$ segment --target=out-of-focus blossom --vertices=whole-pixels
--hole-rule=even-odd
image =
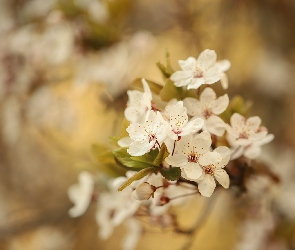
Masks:
[[[68,195],[70,199],[74,204],[74,208],[73,206],[69,211],[69,215],[72,217],[77,217],[82,215],[87,209],[91,201],[92,196],[94,187],[94,181],[93,177],[89,172],[83,171],[79,174],[78,178],[79,182],[78,183],[71,186],[68,190]]]
[[[123,238],[123,240],[122,244],[123,250],[133,250],[138,242],[142,234],[142,227],[139,221],[133,218],[130,218],[124,222],[125,225],[128,229],[129,230],[127,235]]]
[[[152,35],[144,30],[136,33],[129,38],[108,48],[90,56],[82,56],[77,63],[77,73],[75,79],[75,83],[77,87],[82,88],[88,84],[93,83],[99,83],[105,85],[111,97],[116,97],[124,93],[136,76],[139,71],[144,67],[144,61],[154,46],[155,41]]]
[[[103,239],[109,238],[113,231],[115,227],[119,225],[127,218],[132,216],[136,212],[140,205],[140,201],[134,199],[132,194],[135,188],[145,180],[134,181],[131,185],[127,187],[123,190],[119,192],[117,190],[127,179],[133,176],[136,172],[128,171],[126,174],[127,178],[125,177],[119,177],[109,181],[109,191],[101,192],[98,198],[98,209],[96,215],[96,220],[100,228],[99,232],[99,236]]]
[[[83,9],[89,14],[92,19],[98,23],[102,23],[108,20],[109,16],[109,12],[105,1],[99,0],[76,0],[75,2],[77,5],[78,6]]]
[[[235,113],[231,116],[230,120],[231,126],[227,125],[227,130],[228,134],[234,138],[237,145],[246,146],[250,144],[255,141],[261,140],[263,138],[267,135],[267,130],[263,127],[260,126],[261,122],[261,119],[257,116],[251,117],[246,120],[246,118],[241,115],[237,113]]]
[[[259,117],[251,117],[247,120],[242,116],[236,113],[232,116],[231,121],[232,127],[227,126],[227,130],[228,132],[226,136],[228,142],[231,147],[232,154],[231,159],[235,159],[243,155],[250,159],[255,159],[259,157],[261,153],[261,147],[266,144],[270,142],[274,139],[274,134],[267,134],[267,129],[260,125],[261,121]]]

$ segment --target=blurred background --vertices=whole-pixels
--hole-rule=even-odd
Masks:
[[[107,143],[109,136],[117,133],[127,98],[125,93],[133,79],[140,77],[163,83],[162,76],[156,65],[157,61],[165,62],[165,52],[169,50],[173,69],[178,69],[177,61],[192,56],[197,57],[201,51],[208,48],[216,51],[219,59],[229,59],[233,65],[228,72],[229,88],[227,92],[231,98],[237,94],[254,103],[251,115],[259,115],[270,132],[275,134],[275,140],[263,149],[263,159],[280,178],[282,183],[277,190],[276,206],[278,211],[272,219],[276,226],[265,226],[267,219],[260,224],[269,233],[269,247],[259,249],[295,249],[295,163],[294,159],[295,135],[294,131],[295,123],[295,2],[290,0],[222,0],[25,0],[0,0],[0,246],[0,250],[42,250],[119,249],[123,229],[119,228],[110,240],[103,242],[98,237],[98,230],[94,218],[95,205],[91,206],[82,217],[74,219],[68,216],[68,210],[72,205],[67,195],[67,188],[77,181],[77,174],[83,169],[94,171],[99,170],[99,165],[91,155],[91,144],[96,143]],[[193,245],[199,249],[257,249],[248,244],[262,231],[261,227],[240,221],[247,216],[241,209],[243,202],[234,200],[228,193],[221,193],[216,206],[206,224],[197,235]],[[137,249],[182,249],[186,236],[175,237],[172,232],[146,231]],[[204,202],[200,198],[189,208],[181,208],[183,221],[196,217]],[[250,230],[253,235],[246,235]]]

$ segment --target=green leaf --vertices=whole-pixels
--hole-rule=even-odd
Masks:
[[[156,170],[156,168],[152,167],[148,167],[150,168],[146,168],[141,170],[135,174],[130,178],[125,181],[118,189],[118,191],[122,191],[123,190],[127,187],[133,182],[137,180],[140,180],[141,179],[150,173],[155,172]]]
[[[162,176],[171,181],[178,180],[180,178],[181,174],[181,169],[178,167],[174,167],[170,168],[161,168],[160,170],[160,174],[161,172]]]
[[[119,148],[121,149],[114,150],[113,153],[117,161],[124,166],[128,168],[139,169],[147,168],[152,166],[153,158],[149,153],[144,155],[144,156],[133,157],[127,152],[127,148]]]
[[[181,100],[183,96],[183,89],[180,87],[176,87],[173,82],[169,79],[167,79],[165,84],[163,88],[160,92],[160,96],[162,100],[167,102],[174,98]]]
[[[169,155],[169,153],[165,144],[163,144],[161,148],[159,153],[157,155],[153,162],[153,165],[158,166],[160,166],[162,163],[164,158],[168,157]]]
[[[117,161],[124,166],[130,168],[141,169],[149,167],[160,167],[160,166],[163,161],[163,159],[169,155],[167,148],[166,147],[164,143],[160,151],[157,149],[152,150],[149,152],[141,156],[132,156],[127,152],[127,148],[121,148],[113,151],[113,153]]]
[[[146,80],[152,92],[153,93],[158,95],[162,89],[163,87],[163,86],[157,83],[150,80]],[[141,83],[142,78],[138,78],[134,80],[131,84],[131,89],[136,90],[143,91],[143,87],[142,82]]]
[[[146,163],[150,165],[154,165],[153,163],[155,159],[159,153],[159,150],[157,149],[153,150],[151,150],[151,151],[141,156],[132,156],[130,157],[131,159],[139,162]]]

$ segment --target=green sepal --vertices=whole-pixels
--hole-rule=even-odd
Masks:
[[[178,180],[180,178],[181,174],[181,169],[178,167],[174,167],[170,168],[161,168],[160,170],[160,174],[161,172],[162,176],[171,181]]]
[[[145,168],[136,173],[130,178],[125,181],[118,189],[118,191],[122,191],[123,190],[131,184],[132,184],[132,182],[136,181],[141,179],[150,173],[152,173],[156,171],[157,169],[153,167],[147,167],[149,168]]]
[[[172,67],[170,61],[170,54],[167,50],[166,53],[166,65],[165,67],[162,63],[158,62],[157,65],[161,72],[164,78],[164,79],[169,78],[170,78],[170,77],[175,71]]]
[[[151,90],[151,92],[158,95],[162,89],[163,87],[162,85],[157,83],[150,80],[145,79],[149,86]],[[130,88],[133,90],[138,90],[143,92],[142,78],[137,78],[131,83]]]
[[[118,149],[113,151],[113,154],[118,163],[119,163],[125,167],[135,169],[141,169],[151,167],[152,164],[150,163],[153,162],[149,160],[150,155],[145,156],[135,157],[129,156],[131,155],[127,152],[127,148],[120,148]]]

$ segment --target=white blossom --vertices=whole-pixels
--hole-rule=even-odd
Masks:
[[[226,125],[224,121],[218,116],[225,111],[229,103],[229,99],[227,94],[224,95],[216,99],[216,94],[212,88],[207,87],[203,91],[200,96],[200,101],[194,98],[188,97],[184,99],[184,105],[187,109],[187,113],[192,116],[201,118],[205,120],[205,123],[203,129],[209,131],[209,132],[218,136],[222,136],[226,129]]]
[[[72,217],[77,217],[83,214],[87,209],[91,201],[94,185],[94,181],[93,177],[89,172],[83,171],[79,174],[78,178],[79,182],[78,183],[71,186],[68,190],[68,195],[70,199],[74,204],[74,208],[73,206],[69,211],[69,215]]]
[[[267,130],[263,127],[260,126],[261,122],[261,119],[257,116],[251,117],[247,119],[243,116],[237,113],[235,113],[231,116],[230,121],[231,125],[230,127],[227,123],[227,131],[230,136],[232,136],[235,141],[236,145],[246,146],[265,137],[267,134]]]
[[[167,133],[165,127],[161,122],[163,118],[159,112],[150,111],[148,114],[148,117],[144,124],[136,123],[130,124],[126,130],[129,134],[130,138],[134,141],[130,145],[127,151],[130,155],[135,156],[139,156],[143,155],[148,152],[152,149],[156,147],[160,147],[165,138]]]
[[[134,182],[123,190],[119,192],[117,190],[124,182],[135,174],[135,172],[129,171],[126,174],[127,177],[119,177],[109,181],[109,191],[101,192],[98,198],[98,209],[96,215],[96,221],[100,228],[99,232],[99,236],[103,239],[109,238],[113,231],[115,227],[120,225],[125,219],[131,217],[137,210],[140,204],[140,201],[133,199],[132,193],[136,186],[140,184],[142,180],[136,181]]]
[[[124,112],[126,119],[132,123],[137,123],[135,122],[141,123],[146,120],[146,116],[149,110],[151,110],[151,106],[152,94],[148,84],[145,79],[142,79],[143,89],[144,87],[144,92],[143,92],[136,90],[129,90],[127,91],[128,97],[127,107]]]
[[[188,89],[195,89],[199,88],[203,84],[212,84],[220,80],[222,76],[222,71],[220,65],[216,65],[217,56],[214,50],[205,49],[199,56],[197,60],[193,57],[190,57],[185,60],[179,60],[179,65],[181,69],[180,71],[177,71],[171,75],[170,79],[174,82],[175,86],[179,87],[183,86],[187,86]]]
[[[252,159],[250,160],[256,159],[261,155],[261,151],[262,151],[261,147],[266,144],[270,142],[274,139],[274,135],[272,134],[267,134],[266,136],[259,140],[252,142],[249,144],[245,146],[238,145],[236,142],[235,137],[234,137],[230,135],[228,133],[226,137],[228,142],[231,147],[232,154],[231,159],[236,159],[243,155],[247,158]]]
[[[167,163],[175,167],[180,167],[182,172],[183,177],[191,180],[195,180],[199,178],[202,174],[202,169],[199,163],[199,157],[209,151],[211,144],[211,137],[209,132],[205,131],[195,136],[189,135],[181,138],[181,140],[176,143],[175,154],[167,157],[165,160]]]
[[[182,101],[178,101],[175,105],[170,108],[169,116],[169,120],[167,121],[166,122],[163,118],[163,123],[164,123],[167,129],[167,133],[170,138],[174,140],[178,140],[179,137],[187,135],[193,132],[196,132],[201,129],[204,123],[203,119],[198,118],[188,121],[187,108],[183,107],[183,103]]]
[[[212,152],[208,152],[201,156],[198,163],[202,166],[203,170],[203,174],[198,181],[198,187],[200,192],[202,196],[210,197],[214,191],[216,184],[214,178],[225,188],[229,188],[229,177],[227,173],[223,168],[227,165],[230,159],[230,151],[226,146],[221,146],[217,148]]]

